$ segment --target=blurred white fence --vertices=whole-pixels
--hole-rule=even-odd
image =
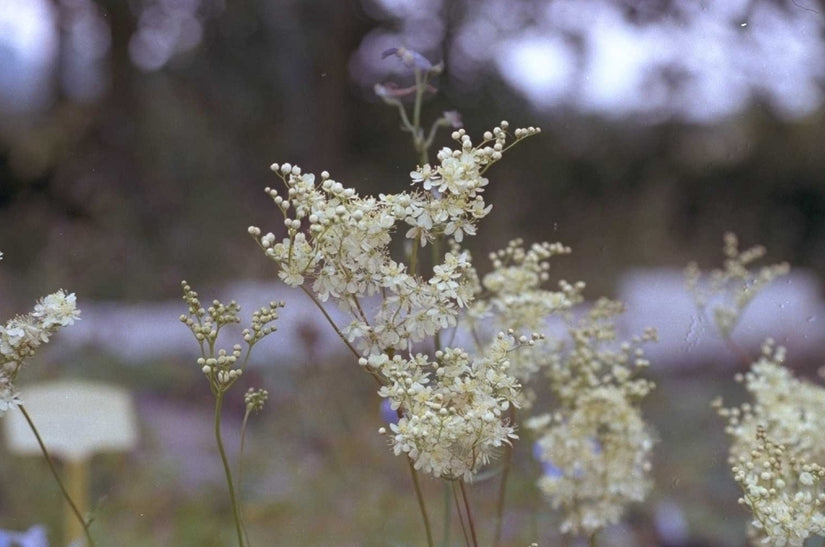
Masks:
[[[629,334],[638,333],[648,326],[656,327],[659,333],[659,343],[647,345],[646,352],[655,367],[690,366],[701,364],[733,364],[738,359],[725,345],[715,329],[711,317],[700,314],[686,289],[682,271],[672,269],[632,270],[624,275],[620,285],[618,298],[626,303],[627,309],[621,320],[622,331]],[[740,323],[733,332],[733,340],[753,357],[758,356],[762,342],[769,337],[787,348],[789,360],[820,358],[825,366],[825,307],[819,282],[813,275],[798,270],[773,282],[754,298],[745,310]]]
[[[622,277],[617,297],[626,303],[627,311],[620,319],[621,336],[638,334],[651,325],[659,330],[659,343],[647,345],[646,351],[655,367],[690,366],[712,363],[731,364],[737,359],[720,339],[709,319],[699,313],[685,288],[682,271],[670,269],[629,271]],[[177,319],[185,310],[182,300],[137,304],[93,302],[79,300],[83,319],[54,340],[58,348],[88,346],[96,347],[126,362],[139,362],[172,356],[191,358],[197,354],[197,346],[191,332]],[[825,307],[819,282],[813,275],[797,271],[772,283],[750,303],[733,335],[737,343],[756,356],[762,341],[769,336],[789,349],[789,359],[825,359]],[[279,283],[242,282],[229,285],[213,294],[205,290],[199,294],[205,306],[215,297],[225,300],[233,298],[242,305],[242,317],[248,318],[253,310],[272,300],[282,300],[287,303],[277,324],[279,330],[258,345],[253,353],[252,364],[271,363],[301,365],[309,361],[334,359],[346,353],[343,344],[306,295]],[[347,325],[349,318],[329,302],[324,306],[339,326]],[[239,336],[225,336],[224,343],[227,348],[239,340]],[[459,344],[464,338],[460,336],[456,340]]]
[[[81,310],[81,319],[54,342],[62,347],[95,347],[128,363],[138,363],[171,356],[194,357],[199,355],[197,343],[189,330],[178,318],[187,310],[181,298],[171,301],[132,304],[84,301],[78,297],[78,305]],[[346,348],[309,298],[300,291],[285,286],[281,283],[238,282],[214,292],[197,288],[202,305],[208,306],[216,297],[225,303],[234,298],[241,306],[241,324],[236,328],[227,327],[219,338],[218,346],[231,350],[232,344],[241,343],[240,331],[255,310],[271,301],[284,301],[287,306],[279,311],[280,318],[275,324],[279,331],[256,344],[251,360],[252,364],[272,363],[301,365],[309,359],[325,359],[341,355]],[[327,303],[326,309],[340,327],[349,321],[333,304]]]

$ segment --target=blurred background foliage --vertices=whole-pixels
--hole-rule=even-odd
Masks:
[[[282,218],[262,189],[277,182],[269,163],[290,161],[316,173],[322,171],[365,194],[407,189],[416,157],[393,112],[373,96],[372,84],[405,77],[375,43],[413,47],[446,67],[424,112],[431,120],[444,110],[458,109],[472,137],[507,118],[513,126],[539,125],[544,133],[520,145],[490,172],[489,200],[495,207],[469,245],[479,259],[514,238],[562,241],[575,251],[556,262],[556,276],[588,282],[588,296],[614,293],[621,272],[632,267],[683,267],[688,260],[718,265],[722,232],[735,229],[744,245],[763,243],[774,257],[825,276],[825,110],[821,103],[824,69],[810,62],[816,100],[803,109],[784,109],[767,90],[789,76],[769,70],[732,109],[702,117],[703,97],[691,96],[690,76],[665,63],[655,68],[667,86],[667,100],[648,110],[643,85],[634,104],[617,101],[607,111],[582,107],[575,98],[589,83],[585,57],[570,65],[569,76],[579,84],[558,101],[540,102],[507,78],[503,32],[510,37],[539,33],[540,11],[564,5],[586,17],[607,14],[638,32],[665,21],[685,27],[697,6],[714,17],[716,2],[600,0],[442,1],[399,2],[371,0],[40,0],[40,17],[52,38],[40,44],[45,61],[26,74],[24,49],[15,49],[7,17],[0,27],[0,245],[0,301],[6,316],[28,309],[33,299],[59,287],[78,293],[79,305],[96,299],[124,302],[178,298],[183,277],[201,288],[243,278],[272,279],[272,269],[245,231],[251,223],[278,232]],[[326,370],[265,370],[261,383],[274,393],[271,407],[252,433],[252,475],[270,479],[250,489],[252,534],[264,546],[275,529],[282,544],[378,545],[391,536],[412,545],[421,534],[403,466],[382,447],[373,386],[335,364]],[[705,403],[732,386],[727,370],[719,376],[663,376],[648,413],[661,435],[654,500],[678,497],[698,544],[741,545],[745,515],[735,505],[735,489],[726,472],[723,429]],[[231,527],[220,480],[187,489],[171,480],[175,472],[157,468],[155,456],[164,443],[151,439],[127,464],[119,456],[97,459],[99,491],[108,492],[96,525],[123,545],[206,545]],[[121,365],[115,358],[89,353],[70,367],[53,354],[27,373],[32,380],[66,373],[119,381],[134,388],[144,411],[165,400],[196,405],[208,419],[210,399],[198,373],[177,362],[146,363],[144,369]],[[25,527],[32,517],[59,523],[56,508],[39,509],[50,486],[28,482],[41,464],[2,454],[1,482],[17,495],[0,498],[4,526]],[[806,22],[805,35],[823,52],[823,2],[745,0],[719,4],[739,7],[736,14],[719,15],[720,26],[758,29],[760,9]],[[537,511],[529,473],[510,487],[517,491],[507,537],[521,545],[538,538],[556,542],[546,511]],[[636,544],[653,528],[651,510],[633,510]],[[567,28],[561,34],[573,50],[585,52],[590,38]],[[516,453],[518,465],[534,472],[528,444]],[[783,66],[789,53],[780,47],[772,61],[756,59],[756,65]],[[727,51],[711,32],[697,47]],[[729,66],[701,65],[707,73],[723,78]],[[22,9],[23,2],[0,0],[0,11]],[[685,115],[679,104],[698,103],[699,115]],[[555,66],[556,57],[539,58],[539,67]],[[441,492],[430,483],[432,500]],[[709,383],[723,377],[727,387]],[[443,134],[437,146],[451,144]]]
[[[67,1],[52,3],[49,11],[58,33],[43,100],[26,108],[5,108],[0,115],[0,244],[6,254],[1,287],[8,298],[32,296],[28,287],[67,286],[87,298],[140,299],[175,296],[182,276],[197,282],[270,275],[267,265],[244,233],[248,223],[277,230],[281,221],[262,191],[276,180],[266,171],[272,161],[299,163],[306,170],[323,171],[365,193],[405,189],[414,160],[407,137],[398,131],[396,113],[376,100],[353,55],[368,35],[402,26],[380,2],[247,0],[223,4],[215,0]],[[653,118],[617,109],[607,117],[563,104],[539,109],[505,81],[492,65],[469,77],[450,73],[459,53],[450,42],[474,10],[473,3],[454,2],[440,7],[441,33],[423,53],[447,66],[427,113],[459,109],[471,134],[478,134],[504,118],[516,125],[541,125],[545,131],[491,172],[490,197],[496,208],[473,247],[486,253],[514,237],[561,240],[575,249],[562,268],[608,292],[616,274],[627,266],[683,265],[686,257],[716,256],[722,230],[735,229],[744,241],[761,241],[777,256],[822,273],[825,265],[825,191],[822,146],[825,136],[822,107],[789,118],[756,95],[733,114],[700,123],[661,111]],[[159,59],[144,59],[137,45],[148,22],[171,17],[187,8],[200,37]],[[78,91],[68,76],[77,71],[75,30],[84,16],[103,26],[91,92]],[[629,18],[650,2],[611,2]],[[497,43],[479,34],[476,48],[497,48]],[[394,69],[393,59],[376,59],[374,64]],[[155,43],[172,40],[157,32]],[[552,2],[519,2],[537,7]],[[412,41],[401,32],[396,41]]]

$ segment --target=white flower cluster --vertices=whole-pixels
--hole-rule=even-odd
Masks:
[[[361,365],[378,371],[388,382],[379,389],[379,395],[390,400],[391,408],[399,412],[399,422],[390,425],[391,433],[382,428],[381,432],[390,435],[395,455],[406,454],[415,462],[415,467],[439,477],[469,481],[479,468],[489,463],[496,450],[517,437],[514,426],[505,416],[511,406],[519,407],[521,385],[509,372],[509,354],[520,346],[532,343],[536,338],[517,340],[510,334],[500,333],[482,354],[472,357],[461,348],[447,348],[436,352],[434,362],[420,353],[406,360],[397,355],[390,359],[385,355],[374,355],[360,360]]]
[[[549,278],[549,258],[557,255],[571,253],[570,249],[559,243],[535,243],[525,250],[521,238],[510,242],[506,248],[490,254],[493,270],[483,277],[482,286],[485,291],[468,312],[468,318],[473,329],[477,329],[484,318],[492,316],[495,327],[500,330],[512,330],[518,333],[540,332],[546,329],[548,316],[564,313],[583,300],[581,293],[585,286],[583,282],[571,284],[563,280],[558,283],[559,290],[551,291],[541,287]],[[524,383],[547,361],[543,356],[554,349],[548,340],[512,355],[510,372]]]
[[[748,269],[752,264],[762,258],[766,252],[765,248],[757,245],[740,253],[737,235],[730,233],[725,233],[723,250],[725,255],[724,268],[711,271],[708,285],[703,284],[703,276],[696,263],[689,263],[685,271],[687,287],[700,309],[712,308],[713,319],[723,338],[728,338],[738,323],[744,310],[761,289],[778,277],[787,274],[790,268],[786,262],[760,268],[758,272]]]
[[[652,433],[642,419],[639,403],[654,387],[653,382],[635,376],[639,370],[649,366],[640,346],[655,339],[655,332],[650,330],[628,342],[616,343],[615,316],[624,311],[621,303],[601,298],[571,330],[572,348],[547,353],[547,371],[553,393],[559,403],[555,412],[530,418],[525,425],[536,432],[541,461],[551,465],[554,471],[541,477],[538,484],[555,508],[563,508],[562,533],[591,534],[619,519],[627,503],[642,501],[650,488],[650,456],[653,444]]]
[[[32,312],[8,320],[4,325],[0,325],[0,388],[0,417],[9,409],[22,403],[14,382],[25,360],[33,356],[38,347],[48,342],[52,336],[62,327],[69,326],[79,319],[80,312],[76,306],[76,297],[74,293],[67,294],[62,289],[39,300],[36,304]]]
[[[348,339],[357,343],[360,350],[368,354],[396,350],[401,351],[442,329],[455,326],[459,310],[467,305],[478,289],[477,277],[468,253],[454,248],[433,269],[433,274],[428,280],[417,273],[417,248],[445,235],[460,243],[465,235],[474,235],[477,222],[491,210],[481,197],[488,180],[481,175],[489,166],[499,160],[507,146],[507,122],[485,134],[483,142],[475,147],[463,130],[454,131],[453,138],[461,144],[458,150],[445,148],[438,153],[440,163],[436,168],[426,164],[410,174],[417,188],[409,192],[363,197],[322,172],[319,186],[313,174],[304,174],[298,166],[273,164],[273,170],[282,177],[287,187],[286,197],[271,189],[266,190],[284,215],[287,236],[279,242],[273,233],[261,234],[261,230],[254,226],[249,229],[269,258],[278,264],[280,278],[289,285],[300,286],[307,280],[312,280],[312,291],[322,303],[332,297],[353,317],[352,323],[343,330]],[[414,241],[413,257],[408,265],[393,260],[388,249],[398,224],[407,225],[406,237]],[[367,310],[361,300],[376,293],[382,296],[378,309]],[[532,128],[516,131],[516,141],[539,132]]]
[[[539,132],[537,128],[515,129],[515,142],[508,142],[508,124],[504,121],[475,146],[464,130],[453,131],[452,137],[459,145],[457,149],[443,148],[438,154],[438,165],[422,165],[410,174],[414,189],[405,192],[364,197],[322,172],[320,180],[289,164],[271,166],[287,185],[285,195],[268,187],[267,192],[283,214],[286,236],[280,239],[253,226],[248,229],[268,257],[278,265],[279,277],[286,283],[304,289],[318,305],[331,299],[352,317],[348,326],[333,325],[359,359],[360,365],[380,383],[379,395],[390,400],[400,419],[388,434],[396,454],[410,457],[416,467],[439,477],[468,480],[495,455],[495,450],[515,437],[515,430],[505,413],[520,402],[521,384],[510,371],[512,350],[535,343],[536,337],[514,332],[500,335],[473,355],[460,348],[440,348],[440,332],[457,326],[460,313],[469,308],[482,290],[469,253],[458,247],[465,237],[475,235],[477,222],[489,213],[492,206],[484,202],[485,172],[512,144]],[[449,251],[435,257],[430,275],[422,275],[418,258],[419,248],[449,239]],[[408,264],[393,260],[390,251],[394,233],[402,231],[411,244]],[[425,340],[434,340],[434,355],[413,354],[413,347]],[[562,251],[558,247],[539,248],[543,256]]]
[[[825,420],[825,389],[806,381],[795,378],[784,365],[785,348],[777,347],[769,340],[764,344],[761,356],[746,374],[737,376],[737,381],[743,381],[753,401],[731,408],[723,408],[721,400],[713,402],[719,414],[727,420],[726,432],[732,437],[729,459],[735,479],[743,489],[743,496],[739,501],[750,509],[753,515],[751,532],[755,539],[773,545],[802,545],[806,537],[825,533],[825,493],[822,488],[825,471],[817,462],[825,462],[825,430],[821,427]]]

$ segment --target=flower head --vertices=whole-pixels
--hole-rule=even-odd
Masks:
[[[62,289],[41,299],[36,303],[32,312],[15,317],[0,325],[0,417],[10,408],[21,404],[14,382],[25,361],[30,358],[41,345],[47,343],[54,334],[61,328],[72,324],[79,319],[80,313],[76,306],[76,298],[74,293],[67,294]]]

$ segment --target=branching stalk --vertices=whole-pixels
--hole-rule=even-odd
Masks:
[[[473,547],[478,547],[478,542],[474,524],[474,520],[473,518],[469,501],[466,491],[465,485],[463,480],[459,480],[459,486],[465,507],[468,523],[469,529],[471,534],[472,542]]]
[[[470,540],[462,511],[461,504],[459,500],[456,486],[455,481],[451,481],[452,485],[451,489],[452,491],[456,509],[463,534],[467,547],[470,547]]]
[[[413,461],[409,458],[407,458],[415,492],[424,523],[428,547],[434,547],[433,537],[424,499],[420,486],[417,473],[415,469]]]
[[[216,396],[215,415],[214,424],[216,441],[226,477],[237,535],[239,547],[244,547],[245,544],[242,524],[230,467],[222,439],[221,430],[221,414],[224,392],[219,390]]]
[[[503,516],[506,497],[507,482],[509,475],[509,471],[511,464],[513,447],[509,444],[506,444],[503,465],[502,469],[497,502],[493,543],[494,547],[499,547],[501,539]]]
[[[450,492],[451,488],[447,481],[442,481],[443,485],[443,504],[444,508],[443,521],[443,526],[442,547],[450,547],[451,510]]]
[[[82,526],[89,547],[94,547],[94,543],[89,530],[89,524],[83,516],[75,503],[71,498],[62,481],[51,457],[39,433],[30,416],[22,404],[17,406],[22,413],[30,429],[34,434],[43,455],[52,474],[60,489],[65,500],[66,500],[75,516]]]

